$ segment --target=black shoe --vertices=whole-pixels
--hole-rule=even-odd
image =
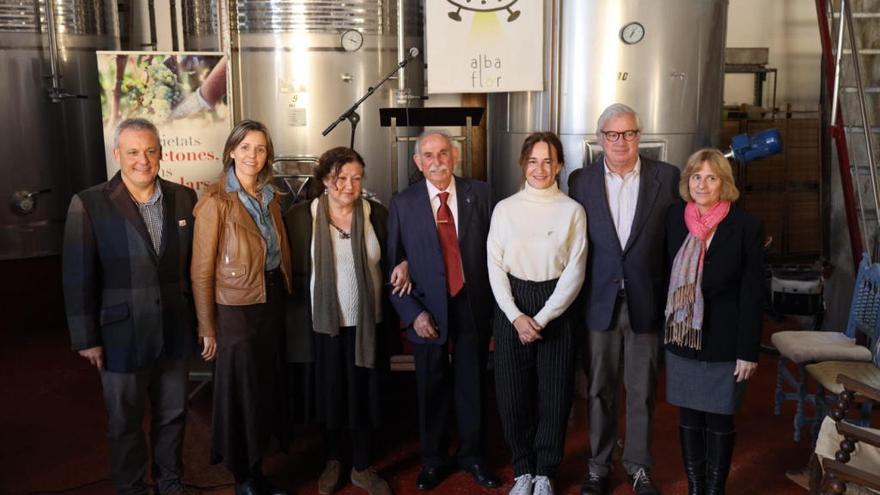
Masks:
[[[583,483],[581,489],[581,495],[605,495],[608,493],[609,483],[609,479],[608,475],[601,475],[594,473],[589,473],[588,476]]]
[[[501,485],[499,478],[489,469],[484,465],[480,463],[476,463],[462,467],[462,469],[470,474],[479,485],[488,488],[495,488]]]
[[[640,468],[634,473],[630,474],[633,490],[638,495],[660,495],[659,490],[654,485],[648,473],[644,468]]]
[[[420,490],[432,490],[437,486],[447,477],[451,474],[451,469],[448,465],[442,464],[443,465],[431,466],[424,466],[418,476],[416,483],[416,488]]]
[[[266,477],[261,473],[254,473],[252,480],[254,484],[262,495],[288,495],[288,492],[284,489],[274,484]]]
[[[243,482],[235,484],[234,491],[235,495],[264,495],[262,491],[257,487],[255,480],[251,479],[248,479]]]
[[[169,492],[162,492],[161,495],[199,495],[201,492],[197,489],[186,486],[180,485],[179,487]]]

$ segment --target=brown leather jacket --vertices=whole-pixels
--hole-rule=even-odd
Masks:
[[[235,192],[227,192],[221,181],[209,188],[199,200],[193,212],[195,217],[191,270],[192,288],[198,323],[199,336],[214,337],[215,333],[216,304],[236,306],[262,303],[266,302],[265,283],[265,242],[258,228]],[[291,264],[287,233],[282,220],[279,199],[277,195],[269,206],[280,244],[281,256],[280,266],[287,290],[291,291]]]

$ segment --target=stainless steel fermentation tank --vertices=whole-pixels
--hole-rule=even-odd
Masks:
[[[568,173],[597,157],[596,122],[603,109],[614,101],[624,103],[638,111],[642,130],[641,145],[643,154],[664,160],[681,167],[690,153],[702,146],[719,145],[723,86],[723,62],[728,0],[545,0],[545,91],[493,94],[489,99],[492,136],[490,177],[496,197],[503,198],[516,191],[521,183],[521,173],[517,162],[522,142],[529,133],[540,129],[558,132],[563,143],[566,161],[561,183],[565,187]]]
[[[0,116],[0,164],[0,260],[19,259],[60,253],[66,211],[71,195],[79,190],[104,180],[105,172],[100,103],[95,51],[118,48],[118,34],[115,4],[109,0],[54,0],[50,6],[42,0],[0,0]],[[50,23],[46,12],[54,12]]]
[[[235,118],[252,118],[264,122],[271,131],[277,155],[315,159],[332,146],[349,146],[350,126],[345,121],[326,137],[321,135],[322,130],[403,59],[409,47],[423,47],[421,7],[418,0],[241,0],[235,1],[183,0],[185,44],[186,50],[221,50],[231,55],[232,65],[231,83]],[[419,57],[407,66],[402,79],[391,80],[361,105],[355,145],[367,163],[364,187],[386,202],[391,196],[391,135],[387,128],[379,128],[379,107],[421,106],[420,100],[413,98],[423,94],[423,59]],[[401,161],[398,177],[407,178],[405,162]],[[408,155],[401,143],[401,155]]]

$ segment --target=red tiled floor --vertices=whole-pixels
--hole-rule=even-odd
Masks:
[[[12,266],[9,261],[0,263],[0,271],[41,281],[40,289],[0,287],[9,317],[0,330],[5,344],[0,349],[0,390],[3,398],[0,413],[0,494],[41,493],[79,487],[66,493],[89,495],[113,494],[104,429],[105,418],[98,377],[85,361],[69,351],[66,331],[57,323],[64,320],[57,285],[57,259],[50,258]],[[802,494],[806,492],[784,478],[785,470],[802,466],[808,457],[808,439],[796,444],[791,440],[793,404],[786,404],[780,417],[771,415],[776,358],[762,355],[760,368],[746,395],[743,411],[737,416],[738,438],[728,494]],[[388,426],[376,443],[379,471],[390,480],[397,495],[419,493],[413,486],[419,470],[413,375],[395,374],[392,381]],[[186,482],[203,487],[225,485],[232,481],[223,468],[208,465],[210,413],[210,390],[196,396],[188,420],[185,446]],[[267,472],[297,494],[317,494],[315,481],[323,465],[319,437],[313,430],[299,434],[289,456],[275,454],[267,457]],[[686,493],[686,489],[678,442],[676,410],[663,401],[662,378],[656,415],[653,450],[655,457],[654,477],[664,494]],[[588,452],[584,401],[579,399],[574,407],[566,447],[566,454],[557,483],[557,494],[578,494]],[[493,397],[488,397],[488,460],[505,478],[509,490],[511,474]],[[505,489],[487,490],[476,487],[466,475],[458,472],[432,493],[439,494],[507,493]],[[631,494],[617,464],[614,495]],[[232,494],[231,486],[226,485],[210,493]],[[347,494],[365,493],[350,486],[338,493]],[[778,326],[769,324],[767,333]]]

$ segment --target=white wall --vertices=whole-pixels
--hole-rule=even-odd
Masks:
[[[769,66],[778,68],[777,106],[783,106],[788,103],[801,108],[814,108],[819,104],[821,56],[821,46],[814,0],[730,0],[729,7],[727,41],[727,47],[769,47]],[[753,76],[746,74],[728,74],[725,79],[725,104],[753,103]],[[765,105],[769,105],[772,80],[772,74],[765,85]]]

